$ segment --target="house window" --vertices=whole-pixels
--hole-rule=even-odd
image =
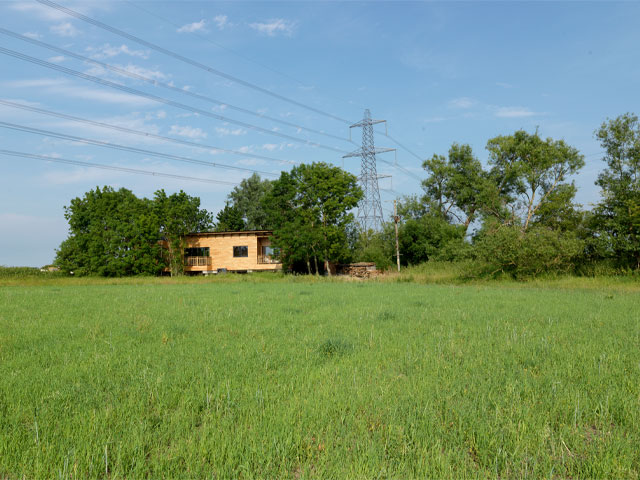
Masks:
[[[248,257],[248,246],[234,246],[233,249],[233,257]]]
[[[199,247],[195,248],[186,248],[184,252],[185,257],[209,257],[210,255],[210,251],[209,247]]]

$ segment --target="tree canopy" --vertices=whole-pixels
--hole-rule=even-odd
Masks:
[[[82,197],[72,199],[69,206],[65,207],[65,216],[69,224],[69,237],[60,245],[56,255],[56,264],[64,271],[80,275],[122,276],[145,274],[154,275],[169,267],[173,274],[182,270],[182,237],[187,233],[206,229],[211,226],[211,216],[206,210],[200,209],[200,200],[196,197],[191,197],[182,191],[168,196],[163,190],[157,191],[153,200],[137,197],[129,190],[122,188],[118,190],[105,186],[88,192]],[[164,239],[168,244],[168,250],[161,243]]]
[[[281,249],[283,262],[287,267],[298,261],[304,261],[311,272],[311,261],[314,261],[316,273],[318,269],[318,258],[323,262],[325,271],[329,272],[329,261],[338,261],[348,254],[347,230],[354,220],[351,211],[363,196],[355,176],[339,168],[322,163],[296,165],[290,172],[283,172],[278,180],[274,181],[271,189],[264,197],[263,206],[268,215],[268,221],[274,231],[274,245]]]

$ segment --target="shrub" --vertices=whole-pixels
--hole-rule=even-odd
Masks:
[[[531,277],[544,273],[568,273],[574,271],[584,253],[584,241],[578,238],[574,233],[555,230],[539,226],[533,227],[524,232],[518,226],[503,226],[491,232],[484,233],[477,242],[477,252],[479,259],[485,262],[483,274],[494,275],[500,273],[505,273],[517,278]]]

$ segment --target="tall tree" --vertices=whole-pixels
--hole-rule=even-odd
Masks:
[[[519,129],[513,135],[496,137],[488,141],[487,148],[490,154],[491,176],[497,186],[505,205],[511,213],[508,223],[522,223],[522,232],[526,231],[532,221],[542,207],[556,201],[554,208],[566,208],[568,202],[573,201],[573,195],[565,194],[576,190],[566,188],[568,178],[579,171],[584,166],[584,158],[576,149],[568,145],[562,140],[555,141],[550,138],[543,140],[536,131],[533,135]],[[557,195],[562,188],[565,195]]]
[[[239,231],[246,230],[246,225],[241,211],[234,205],[232,205],[227,201],[224,208],[217,213],[216,220],[216,231],[220,232],[229,231]]]
[[[147,199],[139,199],[129,190],[122,188],[117,191],[110,187],[97,188],[86,193],[82,198],[73,198],[69,206],[65,206],[65,217],[68,221],[70,234],[57,250],[56,263],[65,271],[81,275],[119,276],[145,274],[157,274],[164,268],[159,242],[160,236],[160,226],[151,201]]]
[[[422,183],[425,194],[423,200],[432,214],[437,214],[448,221],[461,224],[466,232],[469,226],[484,207],[489,207],[493,198],[492,193],[495,187],[490,178],[484,170],[481,163],[474,155],[470,146],[454,143],[448,153],[448,158],[441,155],[435,155],[423,163],[423,167],[429,175]]]
[[[159,223],[160,234],[167,242],[167,250],[169,267],[172,275],[180,275],[183,271],[183,264],[184,238],[188,233],[205,231],[213,227],[212,216],[208,211],[200,208],[200,198],[187,195],[183,190],[168,196],[163,189],[155,192],[153,204]]]
[[[593,211],[597,238],[604,244],[603,251],[624,265],[639,269],[640,265],[640,124],[636,115],[628,113],[613,119],[607,119],[595,133],[605,151],[604,160],[608,167],[601,172],[596,183],[601,188],[602,200]]]
[[[240,184],[234,188],[228,197],[231,204],[240,214],[244,222],[244,228],[251,230],[259,230],[270,229],[267,220],[267,214],[264,210],[262,200],[267,193],[271,190],[272,181],[266,179],[262,180],[258,173],[254,173],[248,178],[242,180]]]
[[[304,258],[310,271],[310,260],[317,262],[318,257],[323,261],[325,270],[330,273],[329,262],[340,259],[348,251],[347,228],[353,221],[353,214],[349,211],[354,208],[362,197],[362,191],[358,185],[356,177],[340,168],[331,166],[325,163],[314,163],[309,165],[304,164],[293,168],[290,173],[283,172],[280,178],[274,182],[272,190],[265,196],[263,205],[268,213],[268,221],[274,228],[274,245],[281,248],[284,262],[290,264],[294,259]]]

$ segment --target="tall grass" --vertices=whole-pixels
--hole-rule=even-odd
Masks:
[[[33,286],[8,286],[0,289],[0,478],[371,478],[376,477],[419,478],[639,478],[640,466],[640,363],[640,314],[637,294],[618,290],[526,288],[510,288],[497,284],[456,286],[390,282],[352,282],[270,277],[229,276],[225,279],[167,281],[162,279],[96,284],[51,283]]]

